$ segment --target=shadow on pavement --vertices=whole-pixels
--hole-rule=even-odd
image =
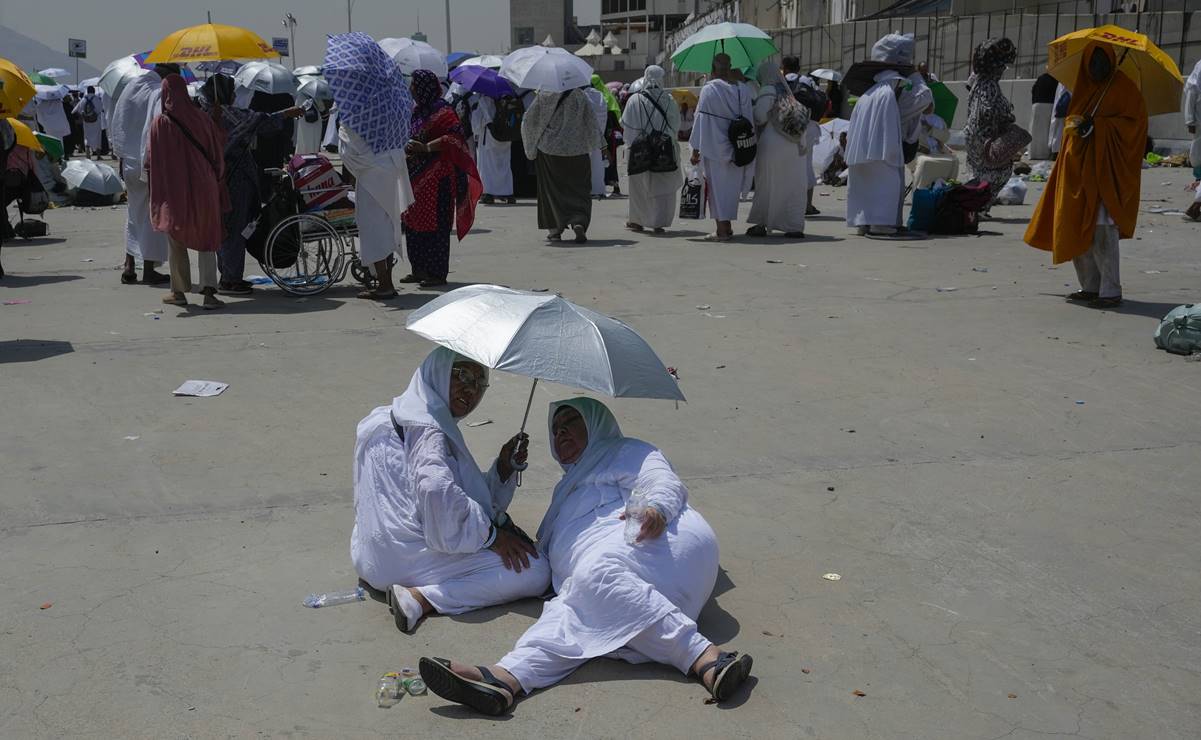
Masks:
[[[453,621],[468,624],[482,624],[493,620],[506,613],[515,613],[536,620],[541,615],[543,602],[540,598],[528,598],[514,602],[485,608],[462,614],[445,616],[438,615],[442,618],[447,618]]]
[[[0,364],[27,362],[32,362],[70,353],[74,351],[73,345],[68,341],[20,339],[0,341]]]
[[[0,280],[0,287],[15,288],[21,288],[79,280],[84,279],[82,275],[71,274],[67,275],[20,275],[8,273]]]
[[[33,237],[35,238],[25,239],[16,238],[3,240],[3,248],[7,248],[25,246],[44,246],[65,243],[68,239],[56,237]]]
[[[242,300],[232,300],[225,296],[219,296],[226,304],[219,309],[214,311],[202,310],[200,296],[189,295],[189,303],[186,309],[180,310],[179,317],[190,317],[202,315],[237,314],[297,314],[333,310],[346,301],[332,299],[324,296],[294,297],[286,294],[261,292]]]
[[[580,244],[575,243],[571,238],[566,237],[560,242],[556,242],[549,245],[559,248],[569,248],[584,249],[592,247],[628,247],[636,245],[638,242],[627,239],[597,239],[589,238],[587,242]]]
[[[1167,313],[1179,306],[1185,302],[1170,303],[1146,302],[1128,299],[1124,299],[1122,304],[1116,308],[1096,309],[1121,314],[1141,316],[1158,320],[1162,320]]]

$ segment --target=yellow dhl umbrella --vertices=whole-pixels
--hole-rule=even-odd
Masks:
[[[249,30],[238,27],[218,24],[202,24],[176,31],[160,41],[147,57],[145,63],[183,63],[207,61],[220,61],[230,59],[257,59],[278,57],[278,53],[258,35]]]
[[[683,88],[672,88],[670,93],[679,105],[687,104],[690,109],[695,109],[698,101],[698,97],[696,93],[691,90]]]
[[[36,152],[44,152],[43,146],[34,133],[26,124],[15,118],[10,117],[6,119],[14,131],[17,145],[24,146]]]
[[[1113,25],[1080,30],[1057,38],[1049,44],[1047,71],[1070,91],[1074,90],[1078,75],[1086,73],[1087,60],[1083,58],[1085,48],[1091,43],[1102,43],[1112,45],[1119,61],[1119,70],[1127,75],[1141,90],[1146,103],[1148,116],[1178,111],[1183,87],[1183,79],[1174,61],[1144,35]]]
[[[7,59],[0,58],[0,116],[8,117],[18,115],[33,97],[35,92],[33,84],[25,72]]]

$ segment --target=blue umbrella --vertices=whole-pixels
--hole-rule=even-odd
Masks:
[[[453,52],[447,55],[446,60],[448,66],[453,67],[463,60],[473,57],[477,55],[475,52],[463,52]]]
[[[409,137],[409,126],[414,104],[408,86],[404,84],[400,69],[371,37],[361,31],[329,36],[323,71],[338,109],[339,123],[345,125],[363,138],[375,153],[403,148]]]
[[[485,95],[492,98],[517,95],[512,86],[506,79],[500,77],[496,70],[477,66],[467,66],[465,67],[458,67],[451,71],[450,76],[451,81],[457,82],[469,91]]]

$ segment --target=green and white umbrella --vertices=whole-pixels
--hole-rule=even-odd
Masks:
[[[683,41],[671,58],[676,68],[681,71],[707,73],[711,71],[713,58],[721,52],[730,56],[732,68],[743,69],[755,66],[778,52],[770,36],[752,24],[724,22],[707,26]]]

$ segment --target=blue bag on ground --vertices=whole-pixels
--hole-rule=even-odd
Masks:
[[[929,232],[934,224],[943,195],[946,190],[945,186],[940,188],[918,189],[913,192],[911,211],[907,221],[907,227],[910,231]]]
[[[1180,305],[1168,313],[1157,328],[1154,337],[1156,346],[1171,353],[1186,355],[1196,352],[1201,352],[1201,304]]]

